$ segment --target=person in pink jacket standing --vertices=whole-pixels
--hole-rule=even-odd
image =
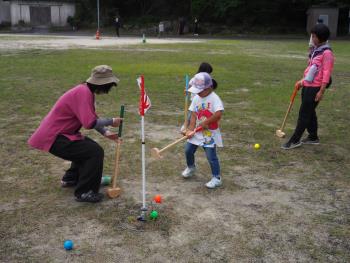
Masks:
[[[286,150],[298,147],[304,144],[312,144],[314,145],[319,144],[318,129],[318,124],[316,112],[316,107],[322,99],[326,89],[329,87],[332,81],[331,76],[334,64],[334,58],[332,50],[328,43],[328,39],[330,35],[329,28],[323,24],[316,24],[311,30],[313,44],[313,48],[310,50],[308,66],[305,70],[303,79],[297,82],[297,86],[302,89],[301,95],[302,101],[299,111],[299,115],[296,127],[294,133],[288,141],[281,146],[281,148]],[[305,130],[307,130],[308,136],[302,140],[301,138]]]
[[[71,166],[64,175],[61,181],[62,187],[75,186],[75,200],[81,202],[90,202],[94,203],[102,200],[103,196],[99,191],[103,169],[104,151],[102,147],[96,142],[88,137],[81,134],[79,130],[83,127],[86,129],[94,129],[100,133],[105,137],[112,140],[117,140],[118,136],[114,133],[108,130],[106,126],[118,127],[121,122],[121,118],[99,118],[95,111],[95,94],[99,94],[108,93],[114,85],[116,87],[119,81],[112,71],[112,68],[106,65],[95,66],[90,76],[84,83],[80,84],[69,90],[60,97],[50,111],[42,121],[40,125],[28,140],[28,144],[32,147],[52,154],[60,158],[71,161]]]

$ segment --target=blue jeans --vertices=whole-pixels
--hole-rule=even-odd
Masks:
[[[206,154],[207,159],[210,165],[212,173],[212,176],[215,177],[220,178],[220,167],[219,160],[216,153],[216,146],[212,147],[203,147],[204,150]],[[187,142],[185,146],[185,153],[187,165],[190,169],[195,167],[195,153],[198,147],[199,146]]]

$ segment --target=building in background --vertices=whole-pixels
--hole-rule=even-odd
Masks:
[[[68,25],[67,20],[69,16],[73,17],[75,13],[75,5],[74,1],[46,1],[14,0],[10,0],[6,1],[0,0],[0,23],[5,22],[10,22],[12,26],[14,26],[22,23],[27,24],[33,27],[49,27],[53,26],[58,27],[63,27]]]
[[[9,23],[11,22],[10,8],[10,4],[9,1],[4,1],[0,0],[0,24]]]
[[[337,35],[338,28],[339,12],[339,8],[335,7],[323,7],[313,6],[308,9],[307,14],[307,32],[310,33],[311,28],[320,21],[329,27],[331,33],[331,37],[336,37]]]

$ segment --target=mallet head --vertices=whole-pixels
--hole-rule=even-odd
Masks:
[[[276,130],[276,136],[282,138],[284,138],[286,134],[281,130],[279,129],[280,130]]]
[[[157,148],[152,148],[151,152],[151,156],[158,159],[162,158],[162,156],[160,154],[160,150]]]
[[[121,192],[121,189],[118,187],[114,188],[110,188],[106,190],[107,196],[110,198],[115,198],[119,196]]]

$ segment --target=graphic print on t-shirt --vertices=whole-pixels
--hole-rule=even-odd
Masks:
[[[199,122],[200,123],[211,117],[214,114],[210,111],[211,103],[209,102],[205,103],[203,103],[200,105],[195,107],[195,111],[197,116],[197,119]],[[204,129],[202,132],[204,139],[203,145],[206,146],[212,145],[215,144],[215,143],[212,132],[209,130],[216,130],[218,127],[218,122],[215,122],[208,125],[208,128]]]
[[[215,112],[224,110],[223,104],[219,97],[213,91],[211,94],[203,98],[198,95],[195,96],[189,108],[189,110],[193,112],[196,116],[196,127],[200,126],[200,123],[213,116]],[[206,147],[216,147],[214,146],[222,147],[223,145],[220,131],[218,122],[214,122],[209,124],[207,128],[206,128],[200,132],[195,133],[195,135],[187,141],[195,145]]]

